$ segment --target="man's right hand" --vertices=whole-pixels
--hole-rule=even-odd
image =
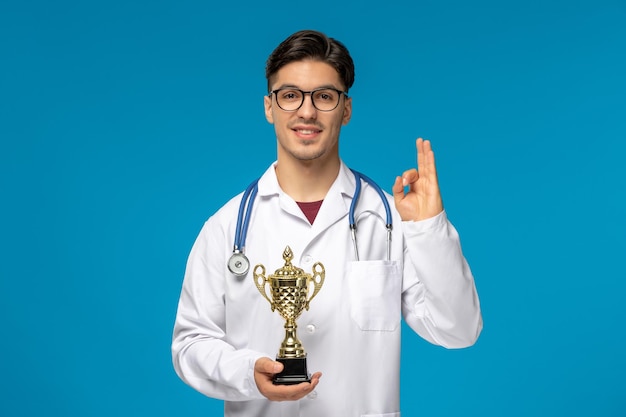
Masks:
[[[264,357],[257,360],[255,364],[254,374],[256,384],[260,392],[267,398],[272,401],[293,401],[301,399],[313,391],[319,382],[321,375],[320,371],[311,376],[311,382],[303,382],[299,384],[291,385],[274,385],[272,382],[273,376],[283,370],[283,365],[279,362],[274,361],[266,357]]]

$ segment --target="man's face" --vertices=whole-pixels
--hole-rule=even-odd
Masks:
[[[313,105],[310,94],[306,94],[302,106],[297,110],[289,112],[283,110],[277,105],[275,94],[264,97],[265,114],[268,122],[274,124],[278,145],[278,159],[291,158],[301,161],[313,161],[320,158],[325,159],[334,157],[338,155],[338,142],[341,126],[349,122],[351,115],[351,99],[342,95],[336,108],[330,111],[319,111]],[[320,61],[305,60],[290,63],[281,68],[275,75],[270,90],[274,90],[286,87],[291,87],[306,91],[310,91],[324,87],[330,87],[343,91],[345,88],[337,71],[330,65]]]

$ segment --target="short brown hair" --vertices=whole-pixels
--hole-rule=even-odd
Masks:
[[[283,41],[278,46],[269,56],[266,63],[266,77],[268,84],[268,91],[270,90],[273,76],[284,66],[292,62],[310,59],[324,62],[332,66],[339,74],[343,82],[346,92],[353,86],[355,74],[354,64],[347,48],[340,42],[320,32],[311,30],[303,30],[293,34]]]

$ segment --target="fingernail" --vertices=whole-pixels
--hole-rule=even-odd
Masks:
[[[274,365],[273,372],[276,373],[280,372],[281,368],[280,364],[279,363],[275,363]]]

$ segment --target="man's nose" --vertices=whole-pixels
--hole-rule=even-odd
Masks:
[[[305,93],[304,96],[303,102],[301,106],[298,110],[298,115],[305,119],[311,119],[316,117],[317,111],[313,103],[312,93]]]

